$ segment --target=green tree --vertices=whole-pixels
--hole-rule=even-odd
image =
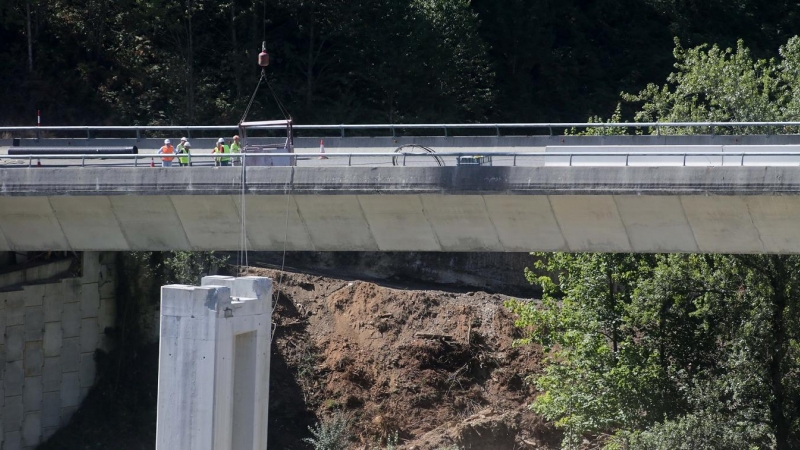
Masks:
[[[557,280],[549,275],[531,279],[543,287],[542,305],[514,302],[509,305],[520,317],[518,325],[531,330],[524,342],[535,342],[546,347],[549,364],[544,374],[534,379],[543,394],[536,399],[532,408],[565,429],[564,447],[576,448],[584,437],[615,434],[608,444],[628,448],[666,448],[663,443],[698,442],[712,435],[702,434],[723,426],[726,439],[705,444],[709,448],[742,448],[740,444],[757,447],[793,448],[800,437],[798,415],[798,340],[800,330],[792,315],[800,303],[800,281],[797,277],[800,259],[793,256],[548,254],[537,269],[558,275]]]
[[[542,304],[514,302],[510,305],[530,334],[522,342],[536,342],[549,351],[549,367],[535,381],[542,392],[532,407],[565,429],[564,447],[576,447],[585,436],[599,436],[611,448],[765,448],[790,449],[800,444],[800,322],[796,318],[800,300],[800,258],[786,255],[555,255],[544,255],[538,269],[553,276],[531,277],[544,291]],[[702,46],[687,50],[676,45],[676,70],[664,86],[651,85],[637,95],[625,95],[625,100],[642,103],[636,121],[755,121],[787,119],[797,111],[798,38],[792,38],[780,51],[782,60],[754,60],[740,41],[736,50]],[[764,132],[756,126],[735,132]],[[618,109],[613,121],[622,121]]]

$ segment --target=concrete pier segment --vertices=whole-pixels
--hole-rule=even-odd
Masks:
[[[201,286],[170,285],[162,287],[161,332],[156,449],[258,450],[266,448],[267,434],[272,281],[262,277],[246,277],[238,278],[213,276],[203,278]]]

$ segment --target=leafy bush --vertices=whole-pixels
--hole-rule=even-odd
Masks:
[[[349,428],[350,420],[340,413],[331,418],[318,423],[309,429],[313,437],[305,438],[304,441],[312,445],[315,450],[345,450],[350,437]]]
[[[677,420],[660,423],[643,432],[623,432],[614,437],[605,448],[609,450],[635,449],[640,450],[735,450],[746,449],[755,450],[763,447],[752,444],[770,432],[766,425],[758,427],[747,426],[727,420],[723,417],[701,413],[683,416]],[[774,447],[774,442],[764,442],[766,448]]]

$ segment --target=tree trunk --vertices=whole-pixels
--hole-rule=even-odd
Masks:
[[[193,74],[193,69],[194,65],[193,60],[193,54],[194,50],[193,45],[193,25],[192,21],[193,13],[193,0],[188,0],[187,29],[188,33],[187,48],[186,73],[187,80],[186,84],[187,96],[187,110],[189,121],[192,126],[195,122],[195,94]]]
[[[785,278],[785,269],[782,256],[772,256],[774,264],[774,269],[771,281],[773,292],[773,298],[771,316],[771,325],[773,339],[769,364],[770,382],[772,394],[770,402],[770,411],[775,432],[776,450],[789,450],[790,425],[785,416],[785,394],[782,382],[782,364],[786,354],[786,331],[784,317],[787,305]]]
[[[27,29],[27,34],[28,56],[28,66],[29,72],[33,72],[33,65],[32,42],[32,36],[31,15],[30,0],[27,0],[26,3]]]
[[[309,16],[310,18],[310,22],[308,40],[307,65],[306,70],[306,103],[307,111],[311,111],[313,104],[313,76],[315,58],[314,57],[314,41],[315,23],[314,4],[312,3]]]
[[[612,316],[611,327],[612,345],[614,356],[616,357],[618,353],[618,343],[619,339],[616,312],[616,298],[614,290],[614,283],[612,274],[609,270],[607,273],[608,287],[608,308],[611,312]]]
[[[235,1],[231,1],[231,22],[230,26],[231,34],[231,39],[234,58],[234,66],[233,70],[235,79],[236,94],[236,98],[241,98],[242,94],[242,82],[241,71],[239,68],[238,60],[240,57],[238,50],[237,32],[235,24],[236,15],[235,6]]]

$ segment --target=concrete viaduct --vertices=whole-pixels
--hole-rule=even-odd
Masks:
[[[244,176],[240,167],[196,167],[188,170],[85,167],[0,169],[0,251],[65,250],[239,250],[244,216],[248,250],[372,251],[397,251],[510,252],[539,251],[800,253],[800,167],[248,167]]]

